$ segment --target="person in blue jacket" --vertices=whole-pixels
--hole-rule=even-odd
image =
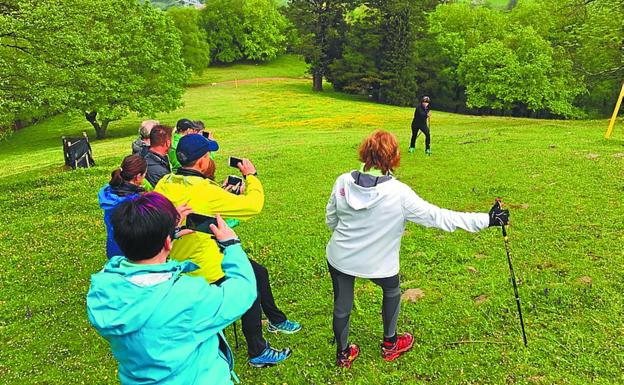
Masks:
[[[109,259],[114,256],[123,254],[114,239],[112,227],[110,221],[111,214],[114,208],[126,200],[135,198],[146,191],[151,186],[146,186],[145,176],[147,169],[147,163],[141,156],[135,155],[131,155],[124,158],[120,167],[116,169],[112,172],[110,182],[99,190],[98,197],[100,206],[104,211],[104,220],[107,231],[107,235],[106,252]]]
[[[92,275],[87,300],[88,318],[99,334],[109,342],[113,354],[118,363],[118,375],[122,385],[147,384],[171,385],[230,384],[236,377],[233,371],[233,355],[222,333],[223,329],[242,316],[255,300],[257,291],[253,270],[237,236],[217,214],[218,226],[210,225],[216,240],[223,252],[222,267],[226,278],[220,285],[209,284],[204,278],[185,274],[199,268],[190,261],[179,262],[167,259],[175,238],[190,230],[176,231],[176,227],[180,222],[180,216],[170,201],[160,194],[151,192],[122,202],[112,213],[111,218],[115,239],[125,256],[115,256],[108,261],[100,272]]]

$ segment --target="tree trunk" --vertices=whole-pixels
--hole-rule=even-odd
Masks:
[[[97,111],[92,111],[90,112],[85,112],[85,117],[88,122],[94,127],[96,134],[96,139],[104,139],[107,128],[110,121],[109,119],[103,119],[101,125],[97,120]]]
[[[323,77],[319,70],[315,70],[313,73],[313,90],[319,92],[323,91]]]

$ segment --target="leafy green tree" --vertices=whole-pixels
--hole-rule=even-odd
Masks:
[[[95,129],[98,138],[104,138],[109,122],[120,119],[132,111],[142,115],[150,115],[160,111],[169,111],[179,106],[188,73],[181,58],[180,37],[172,22],[165,14],[148,3],[140,4],[133,0],[102,0],[97,3],[89,0],[67,0],[60,2],[49,0],[16,0],[11,3],[13,10],[3,14],[7,22],[1,43],[0,60],[8,64],[1,85],[2,112],[7,111],[11,119],[23,116],[37,116],[68,111],[77,111],[83,114]]]
[[[254,60],[271,60],[286,50],[286,37],[287,21],[283,15],[278,11],[277,6],[272,0],[214,0],[207,3],[206,7],[202,10],[201,23],[206,31],[208,41],[211,47],[211,59],[216,62],[227,63],[243,59]]]
[[[244,32],[242,20],[242,0],[212,0],[206,4],[205,8],[201,12],[201,23],[207,34],[207,39],[211,48],[210,56],[212,62],[228,63],[243,59],[244,55],[243,50],[239,42],[243,40]]]
[[[566,52],[574,63],[573,68],[578,78],[582,78],[587,88],[587,92],[581,94],[577,100],[577,104],[593,115],[607,115],[611,113],[624,77],[624,3],[620,0],[564,0],[560,1],[544,0],[545,6],[549,7],[556,23],[556,31],[563,31],[558,34],[558,44],[565,48]]]
[[[357,7],[360,2],[356,0],[289,0],[286,12],[289,18],[299,31],[300,45],[295,49],[302,54],[310,67],[310,71],[313,77],[313,90],[322,92],[323,86],[323,77],[327,76],[330,71],[330,65],[342,56],[344,37],[348,29],[345,16],[350,11]]]
[[[172,18],[176,27],[180,33],[182,46],[182,57],[187,68],[191,69],[195,74],[201,74],[210,62],[210,47],[207,40],[207,35],[204,29],[200,25],[200,11],[191,7],[172,7],[167,11],[167,15]]]
[[[246,0],[243,4],[242,10],[243,18],[243,28],[244,32],[241,44],[245,58],[249,60],[256,60],[265,61],[274,59],[279,55],[285,52],[287,39],[285,33],[288,26],[288,21],[279,11],[274,0]]]
[[[544,15],[547,10],[534,8],[536,27],[532,27],[530,22],[523,21],[530,13],[519,4],[510,14],[479,7],[474,8],[463,4],[440,5],[430,19],[430,31],[446,56],[451,70],[450,77],[465,90],[466,103],[468,107],[489,111],[497,110],[525,116],[543,111],[556,116],[573,117],[582,116],[581,111],[574,106],[574,99],[584,90],[581,79],[575,76],[569,56],[549,39],[554,39],[552,23]],[[546,24],[540,24],[539,20],[544,20]]]
[[[180,37],[173,23],[163,12],[147,3],[140,4],[133,0],[105,0],[85,7],[86,15],[85,26],[89,25],[89,31],[83,38],[84,54],[95,59],[86,66],[74,72],[75,77],[71,83],[74,97],[73,108],[83,112],[87,120],[93,125],[98,138],[103,138],[109,123],[120,119],[132,111],[144,116],[153,114],[160,111],[170,111],[180,106],[183,92],[189,74],[181,58],[181,48]]]
[[[420,10],[414,2],[407,0],[390,0],[377,2],[381,15],[381,23],[380,27],[381,37],[381,56],[380,65],[381,81],[379,93],[376,99],[382,102],[400,105],[412,105],[417,98],[418,86],[416,79],[414,56],[415,43],[417,39],[416,30],[417,15],[422,16],[418,11]]]
[[[362,5],[354,10],[347,18],[349,30],[345,37],[344,46],[342,57],[330,64],[327,78],[333,85],[336,90],[357,94],[367,95],[376,99],[378,98],[381,79],[379,68],[381,39],[380,31],[381,15],[377,9]]]
[[[343,56],[331,64],[328,78],[337,89],[351,92],[368,94],[377,101],[394,104],[407,105],[413,104],[419,93],[420,86],[417,82],[417,73],[415,45],[426,33],[426,12],[435,6],[438,1],[423,1],[416,3],[403,0],[393,0],[389,1],[371,1],[365,6],[361,6],[348,14],[347,21],[349,28],[344,44]]]
[[[74,17],[76,12],[68,3],[49,1],[40,2],[21,0],[6,0],[0,2],[0,126],[4,127],[19,126],[34,119],[64,110],[71,99],[70,93],[66,86],[72,67],[81,66],[82,62],[76,62],[70,58],[78,45],[78,36],[71,32],[77,25]],[[61,18],[60,15],[66,15],[67,19]]]

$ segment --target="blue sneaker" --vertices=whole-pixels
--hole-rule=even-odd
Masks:
[[[287,334],[292,334],[298,332],[302,327],[298,322],[290,321],[288,319],[278,324],[272,324],[269,320],[267,331],[273,333],[279,333],[279,332]]]
[[[259,368],[270,367],[275,365],[287,359],[292,353],[289,348],[285,348],[281,350],[277,350],[271,347],[267,341],[267,346],[259,356],[249,359],[249,364],[254,367]]]

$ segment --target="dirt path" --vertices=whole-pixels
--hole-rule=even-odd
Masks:
[[[259,78],[230,80],[226,81],[207,83],[203,85],[209,85],[216,86],[221,85],[240,84],[261,83],[275,81],[291,81],[295,80],[304,81],[308,81],[312,78],[300,77],[261,77]]]

